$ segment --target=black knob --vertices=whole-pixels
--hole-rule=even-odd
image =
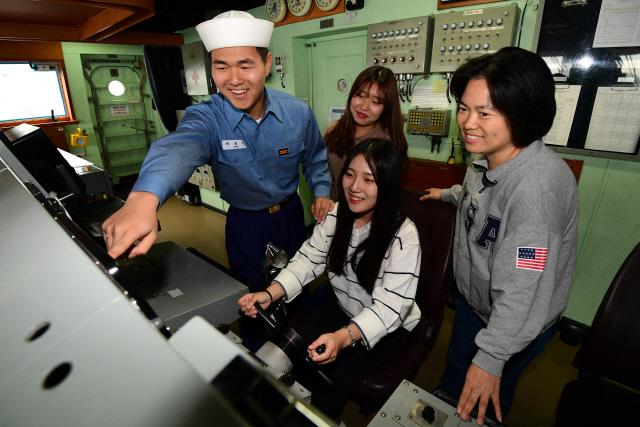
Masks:
[[[435,421],[435,411],[433,407],[429,406],[424,406],[423,410],[421,415],[424,420],[431,424]]]
[[[320,344],[316,349],[316,353],[321,354],[323,354],[326,350],[326,345],[324,344]]]

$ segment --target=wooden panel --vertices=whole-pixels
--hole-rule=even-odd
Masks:
[[[66,139],[63,128],[58,124],[53,124],[55,125],[43,126],[41,125],[39,126],[54,144],[56,147],[66,151],[69,151],[68,145]]]
[[[453,185],[462,183],[466,170],[466,165],[457,164],[451,165],[446,163],[429,160],[415,159],[410,159],[410,167],[404,177],[404,187],[409,189],[422,191],[427,188],[447,188]]]
[[[101,41],[103,43],[130,44],[164,45],[165,46],[182,46],[184,43],[184,38],[182,34],[155,33],[156,32],[126,31],[122,31]]]
[[[573,173],[576,179],[576,182],[579,182],[579,180],[584,162],[583,160],[564,159]]]
[[[26,61],[30,60],[41,61],[60,61],[64,60],[60,42],[44,41],[13,41],[9,42],[3,41],[0,51],[0,60],[7,61]]]
[[[345,12],[345,0],[340,0],[339,4],[333,10],[329,11],[323,11],[318,9],[314,1],[311,8],[309,12],[306,16],[300,17],[294,15],[287,9],[287,14],[284,20],[273,25],[278,26],[285,25],[300,22],[312,19],[324,17]]]
[[[456,184],[462,184],[466,170],[466,165],[457,164],[452,165],[442,162],[418,159],[410,159],[410,167],[404,177],[404,187],[408,189],[417,190],[421,191],[427,188],[448,188]],[[583,160],[564,159],[568,165],[578,182],[580,177],[583,164]]]
[[[130,17],[134,12],[130,10],[112,8],[114,9],[106,9],[86,20],[80,27],[80,36],[81,40],[85,40],[100,33],[105,32],[118,23]]]
[[[467,6],[495,2],[500,0],[451,0],[447,1],[439,0],[438,1],[437,9],[446,9],[450,8]]]
[[[113,36],[118,34],[136,24],[154,16],[155,12],[150,10],[148,11],[140,11],[125,18],[111,26],[107,30],[103,31],[93,38],[95,42],[96,41],[105,42]],[[168,35],[172,35],[172,33],[167,33]]]
[[[20,23],[4,22],[0,22],[0,39],[3,43],[6,41],[25,40],[30,41],[80,41],[78,28],[74,27],[58,25],[35,25]]]
[[[152,17],[155,13],[155,5],[154,0],[40,0],[36,2],[28,1],[19,2],[21,6],[9,7],[2,5],[0,9],[0,40],[12,41],[18,40],[79,41],[106,41],[111,36],[124,30],[141,21]]]

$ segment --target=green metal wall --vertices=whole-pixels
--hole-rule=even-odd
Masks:
[[[142,46],[67,42],[62,42],[62,47],[69,88],[76,117],[80,123],[64,127],[65,136],[69,139],[69,135],[78,127],[86,130],[89,137],[89,145],[87,149],[87,159],[100,167],[104,167],[99,149],[99,137],[96,130],[98,125],[95,121],[89,98],[90,91],[84,76],[82,66],[82,58],[91,55],[110,55],[143,56]],[[157,132],[151,135],[152,141],[160,137],[165,133],[157,113],[152,109],[151,100],[147,97],[145,103],[148,119],[153,121],[153,127]],[[151,94],[148,81],[145,82],[145,93]],[[83,153],[84,149],[70,148],[73,153]]]

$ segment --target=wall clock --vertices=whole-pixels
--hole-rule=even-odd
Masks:
[[[315,1],[317,8],[323,11],[328,11],[332,10],[338,5],[340,0],[315,0]]]
[[[313,0],[287,0],[288,7],[292,14],[299,17],[307,15],[311,8]]]
[[[272,22],[280,22],[284,19],[286,15],[287,7],[285,0],[266,0],[265,4],[265,8],[267,16]]]

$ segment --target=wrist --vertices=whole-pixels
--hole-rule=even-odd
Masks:
[[[160,201],[159,197],[153,193],[144,191],[137,191],[135,192],[130,192],[130,193],[125,201],[129,203],[144,204],[144,205],[154,209],[154,210],[158,208]]]
[[[346,338],[346,340],[342,342],[345,344],[343,348],[350,347],[355,347],[355,346],[357,342],[354,335],[350,325],[347,325],[342,328],[345,332]]]
[[[344,349],[349,347],[350,343],[350,338],[345,328],[344,327],[335,332],[339,335],[340,350]]]
[[[287,295],[286,291],[284,287],[279,281],[273,280],[272,279],[271,284],[265,289],[268,289],[274,301],[278,300],[282,298],[287,299]]]

